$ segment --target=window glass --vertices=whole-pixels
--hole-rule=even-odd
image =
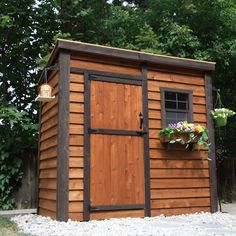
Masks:
[[[184,93],[177,93],[178,102],[179,101],[188,101],[188,94]]]
[[[174,101],[165,101],[165,107],[171,109],[177,109],[177,103]]]
[[[177,113],[177,120],[179,121],[183,121],[188,120],[188,113]]]
[[[186,120],[189,121],[189,95],[188,93],[184,93],[171,91],[165,91],[164,94],[165,99],[164,104],[165,104],[166,124],[168,127],[168,124],[175,123]]]
[[[178,102],[178,109],[183,110],[187,110],[188,109],[187,104],[186,102]]]
[[[173,92],[166,91],[165,94],[165,100],[174,100],[175,102],[176,98],[176,94],[177,93]]]

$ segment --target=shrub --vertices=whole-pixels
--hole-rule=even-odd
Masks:
[[[5,104],[0,101],[0,209],[5,210],[14,208],[14,200],[12,199],[12,195],[13,191],[19,184],[23,174],[21,170],[22,162],[20,158],[21,150],[25,148],[35,146],[36,140],[37,125],[32,124],[30,120],[25,112],[18,111],[15,106]]]

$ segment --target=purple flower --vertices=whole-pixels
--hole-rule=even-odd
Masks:
[[[174,129],[178,128],[177,127],[177,126],[174,122],[173,124],[169,124],[168,127]]]

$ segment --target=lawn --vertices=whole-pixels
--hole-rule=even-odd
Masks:
[[[8,218],[0,216],[0,236],[29,236],[29,234],[19,233],[19,228],[18,230],[17,225]]]

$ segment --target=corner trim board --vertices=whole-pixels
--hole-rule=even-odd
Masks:
[[[215,148],[215,146],[214,125],[212,120],[210,111],[213,109],[213,105],[212,88],[212,81],[211,74],[206,72],[205,77],[205,81],[206,101],[207,121],[207,125],[209,132],[209,140],[211,144],[211,148],[210,157],[211,161],[209,161],[210,180],[211,198],[211,211],[215,213],[218,209],[218,205],[217,186],[216,165]]]
[[[57,207],[56,216],[57,221],[68,221],[69,199],[69,190],[68,192],[69,187],[68,183],[69,175],[69,85],[70,83],[69,78],[70,70],[69,72],[70,54],[64,51],[60,51],[59,58],[59,72],[58,91],[59,89],[58,96],[58,126],[57,131],[58,135],[57,156],[57,200],[56,209]]]
[[[90,85],[89,74],[86,72],[84,72],[84,205],[83,220],[85,221],[89,221],[90,219],[89,204],[90,206],[90,135],[89,131],[90,125]]]
[[[150,203],[150,165],[149,146],[149,138],[148,133],[149,129],[148,112],[148,97],[147,72],[147,68],[146,64],[141,66],[142,76],[142,101],[144,120],[143,122],[144,128],[147,132],[143,134],[144,146],[144,177],[145,185],[145,216],[151,216]]]

